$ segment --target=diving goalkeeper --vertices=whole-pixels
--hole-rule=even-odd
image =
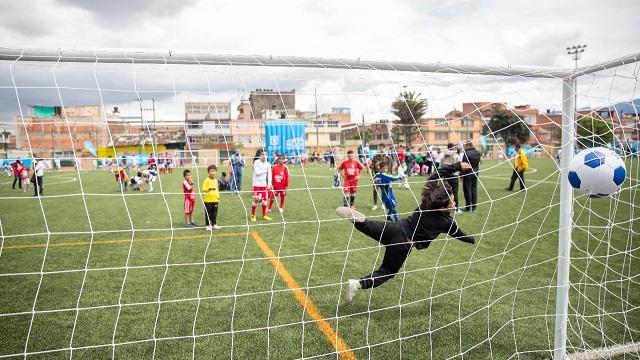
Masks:
[[[346,301],[350,303],[359,290],[378,287],[396,275],[414,246],[418,250],[427,248],[432,240],[442,233],[446,233],[464,242],[474,244],[475,240],[473,236],[465,234],[458,226],[455,220],[450,216],[450,212],[455,209],[454,199],[451,188],[447,182],[447,178],[455,176],[456,171],[464,172],[472,168],[466,162],[458,162],[453,164],[440,167],[429,178],[426,182],[421,195],[421,203],[410,216],[397,222],[378,221],[367,219],[364,214],[346,207],[337,208],[336,213],[341,217],[352,221],[356,229],[384,245],[385,249],[383,261],[379,269],[370,274],[363,276],[359,280],[349,279],[346,295]]]

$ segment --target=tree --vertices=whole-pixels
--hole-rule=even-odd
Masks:
[[[590,117],[582,117],[577,123],[577,143],[579,148],[588,148],[600,146],[606,146],[613,141],[614,134],[608,123],[604,120]]]
[[[525,143],[530,138],[531,133],[527,125],[516,115],[508,111],[495,111],[488,122],[483,128],[482,134],[491,137],[501,137],[506,146]]]
[[[354,134],[352,138],[354,140],[361,140],[363,144],[369,143],[373,138],[373,134],[368,130],[362,131],[364,132]]]
[[[421,94],[408,91],[402,91],[399,96],[392,104],[392,113],[400,119],[394,122],[399,129],[397,132],[398,135],[402,134],[406,145],[410,147],[413,140],[418,131],[417,122],[425,113],[428,107],[428,101],[425,99],[421,99]]]

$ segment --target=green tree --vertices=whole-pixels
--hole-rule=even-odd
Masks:
[[[582,117],[577,123],[577,143],[579,148],[588,148],[600,146],[606,146],[613,141],[614,134],[609,124],[604,120],[591,117]]]
[[[373,138],[373,134],[368,130],[362,131],[364,132],[354,134],[352,138],[354,140],[363,140],[361,141],[365,144],[370,142]]]
[[[392,104],[392,113],[400,119],[394,122],[399,129],[396,136],[402,135],[403,139],[407,146],[411,146],[413,140],[418,132],[417,122],[425,113],[428,107],[428,101],[425,99],[421,99],[421,94],[408,91],[402,91],[399,96]]]
[[[483,128],[482,134],[490,137],[501,137],[506,146],[525,143],[530,138],[531,134],[530,130],[526,124],[516,115],[508,111],[495,111],[492,115],[490,119]]]

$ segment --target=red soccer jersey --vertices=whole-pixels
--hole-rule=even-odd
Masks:
[[[346,160],[341,163],[338,169],[340,171],[344,171],[345,181],[353,180],[357,180],[359,173],[363,171],[364,169],[363,165],[359,161],[355,160]]]
[[[272,167],[272,177],[271,182],[274,190],[285,190],[288,186],[289,176],[289,172],[287,166],[282,164],[277,164]]]
[[[405,153],[404,149],[401,149],[397,151],[397,156],[399,161],[402,162],[403,162],[405,157]]]
[[[183,194],[184,192],[185,199],[189,199],[191,200],[195,199],[194,191],[193,186],[193,181],[191,180],[187,180],[185,179],[182,184]]]

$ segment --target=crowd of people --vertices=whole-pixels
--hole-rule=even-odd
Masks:
[[[44,189],[44,175],[45,171],[51,169],[50,163],[43,159],[34,158],[31,162],[31,166],[28,165],[19,158],[12,162],[4,164],[5,174],[8,176],[13,176],[14,180],[12,184],[12,189],[15,189],[17,183],[19,189],[25,193],[29,191],[29,187],[33,184],[34,196],[42,196]]]
[[[482,154],[475,148],[471,142],[466,142],[463,147],[449,143],[445,149],[434,147],[425,147],[421,152],[412,147],[408,148],[393,145],[388,148],[382,143],[374,149],[367,144],[357,148],[357,161],[353,151],[348,151],[347,158],[338,167],[334,179],[336,187],[342,184],[343,189],[344,205],[355,209],[355,195],[357,191],[358,177],[367,170],[373,179],[373,205],[372,210],[378,210],[378,199],[386,212],[388,220],[398,221],[396,209],[397,205],[392,186],[392,182],[400,182],[399,188],[409,189],[408,177],[421,175],[430,176],[438,171],[442,166],[462,162],[470,164],[470,168],[462,173],[458,171],[446,178],[451,190],[455,206],[454,211],[459,214],[465,212],[475,212],[477,208],[477,184]],[[465,207],[460,205],[458,194],[461,180],[465,202]],[[524,169],[520,169],[519,176],[524,187]]]

